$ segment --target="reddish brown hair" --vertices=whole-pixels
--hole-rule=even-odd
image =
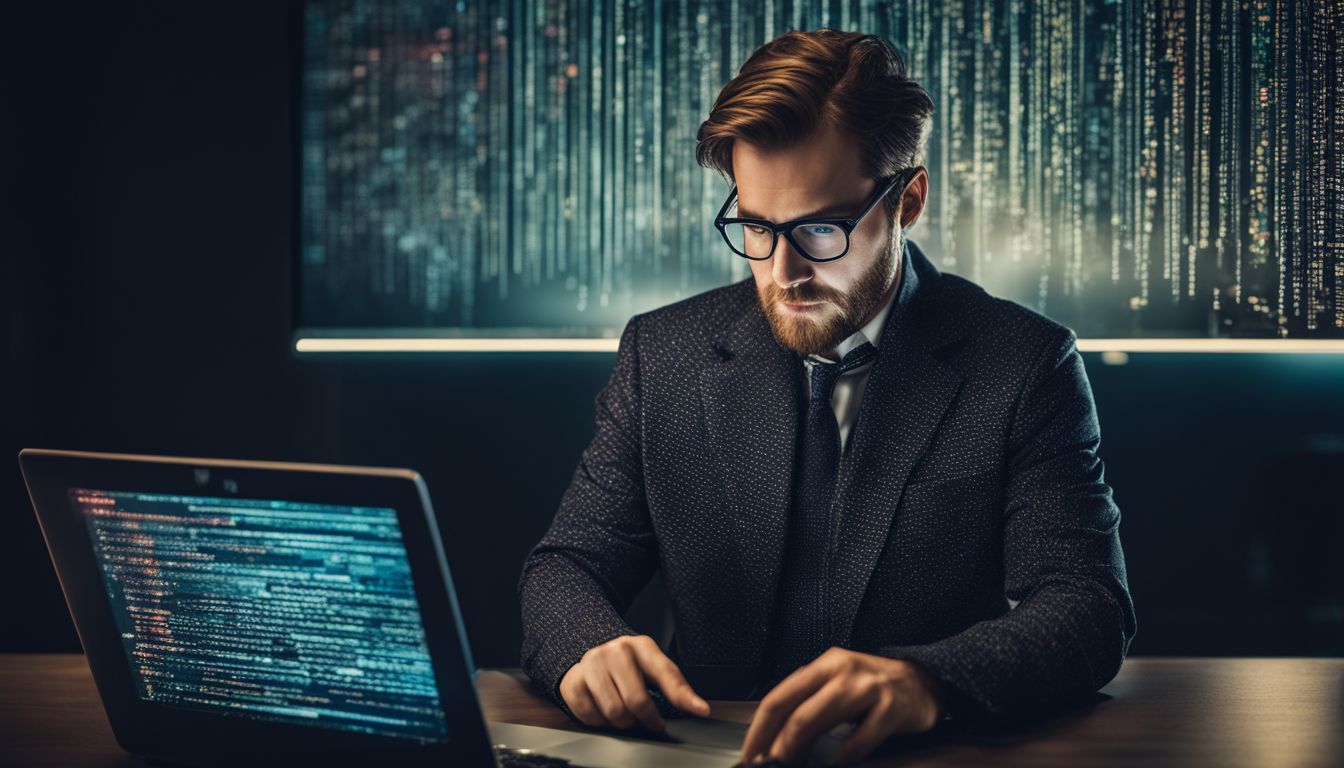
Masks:
[[[733,141],[740,138],[764,149],[786,148],[805,138],[825,119],[858,139],[863,164],[873,179],[885,179],[904,169],[922,163],[933,103],[923,87],[907,76],[905,61],[889,43],[874,35],[826,29],[809,32],[790,31],[759,47],[720,92],[710,113],[697,132],[697,162],[733,178],[731,158]],[[894,212],[899,197],[895,193],[886,199],[888,212]]]

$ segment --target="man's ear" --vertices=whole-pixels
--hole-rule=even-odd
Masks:
[[[922,213],[927,198],[928,186],[928,176],[926,170],[922,166],[906,186],[899,203],[898,216],[903,229],[907,229],[915,223]]]

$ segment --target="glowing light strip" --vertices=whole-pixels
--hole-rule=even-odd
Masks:
[[[295,343],[296,352],[553,352],[616,352],[619,339],[586,338],[351,338],[300,338]]]
[[[295,341],[295,350],[300,353],[397,352],[413,353],[428,352],[616,352],[619,340],[614,338],[300,338]],[[1129,352],[1299,353],[1321,353],[1344,354],[1344,340],[1300,339],[1145,339],[1128,338],[1107,339],[1078,339],[1078,350],[1085,352]]]
[[[1269,338],[1247,339],[1218,338],[1212,339],[1151,339],[1131,338],[1099,339],[1078,339],[1077,348],[1084,352],[1158,352],[1271,353],[1323,353],[1344,354],[1344,340],[1314,339],[1279,339]]]

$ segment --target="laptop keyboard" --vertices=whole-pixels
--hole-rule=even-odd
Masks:
[[[565,759],[544,755],[528,749],[507,747],[503,745],[494,745],[493,749],[497,759],[498,765],[502,768],[583,768]]]

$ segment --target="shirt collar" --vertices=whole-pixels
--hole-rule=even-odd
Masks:
[[[866,342],[878,348],[884,326],[894,306],[904,306],[913,292],[918,278],[913,273],[909,251],[902,237],[902,263],[898,286],[881,310],[865,325],[838,344],[836,350],[841,360],[851,351]],[[807,356],[808,360],[825,363],[833,363],[837,362],[818,355],[812,354]]]

